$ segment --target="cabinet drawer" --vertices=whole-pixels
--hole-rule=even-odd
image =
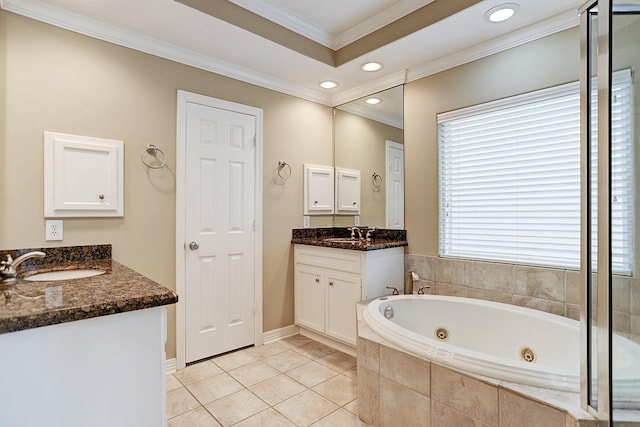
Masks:
[[[318,247],[300,245],[294,245],[295,263],[310,265],[335,270],[359,274],[362,272],[362,258],[360,254],[355,254],[350,251],[346,250]]]

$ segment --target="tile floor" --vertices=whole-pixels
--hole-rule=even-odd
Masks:
[[[297,335],[261,346],[249,348],[226,354],[194,364],[167,377],[167,414],[169,427],[263,426],[297,426],[330,427],[366,426],[357,416],[356,358],[303,336]]]

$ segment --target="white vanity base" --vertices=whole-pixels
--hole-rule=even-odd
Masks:
[[[10,426],[85,427],[113,427],[166,426],[165,408],[166,396],[165,356],[166,328],[166,308],[162,306],[32,329],[0,335],[0,424]]]

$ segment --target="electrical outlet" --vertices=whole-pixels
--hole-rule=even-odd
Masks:
[[[46,220],[46,241],[63,241],[63,220]]]

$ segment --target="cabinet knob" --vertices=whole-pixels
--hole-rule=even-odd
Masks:
[[[356,206],[357,204],[356,200],[355,202],[354,200],[353,205]]]
[[[320,282],[319,278],[315,278],[315,282],[318,283]]]
[[[314,205],[317,205],[318,203],[318,201],[314,201]]]
[[[333,287],[334,286],[334,282],[329,282],[329,286]]]
[[[105,197],[104,194],[99,194],[98,197],[100,200],[104,200]]]

